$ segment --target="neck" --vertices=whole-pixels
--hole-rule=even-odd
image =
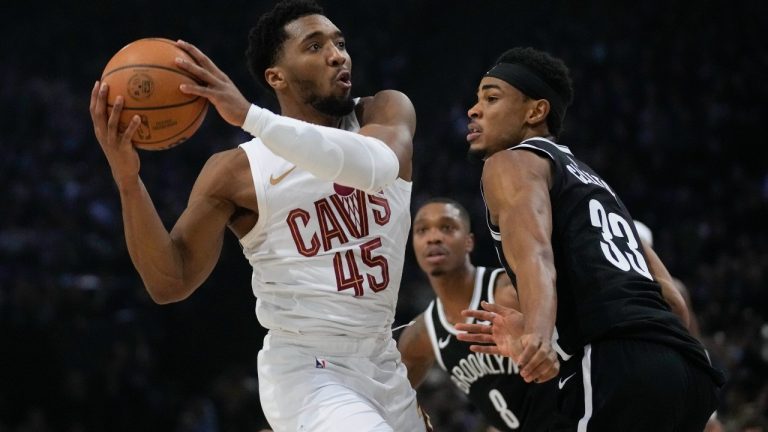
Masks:
[[[281,115],[304,121],[310,123],[335,128],[339,126],[340,122],[340,118],[322,113],[310,105],[303,103],[298,103],[292,100],[278,96],[278,99],[281,111]]]
[[[460,319],[460,311],[467,308],[471,301],[474,290],[475,267],[467,260],[463,265],[451,272],[445,273],[439,276],[429,276],[430,284],[443,305],[446,312],[452,320],[456,321]]]
[[[522,138],[520,141],[521,142],[531,138],[545,138],[555,142],[555,138],[550,133],[546,125],[538,125],[540,126],[530,128],[524,131]]]

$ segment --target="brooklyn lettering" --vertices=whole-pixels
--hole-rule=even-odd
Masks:
[[[460,360],[459,364],[453,367],[450,372],[452,382],[466,394],[469,394],[470,388],[474,382],[483,377],[490,375],[498,375],[500,374],[511,375],[519,373],[519,369],[511,358],[499,355],[494,355],[479,353],[469,353],[466,357]]]

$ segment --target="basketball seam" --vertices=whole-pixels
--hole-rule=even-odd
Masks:
[[[124,110],[146,111],[180,107],[196,102],[200,99],[200,96],[196,96],[195,98],[189,101],[177,104],[159,106],[145,107],[138,107],[124,106],[123,109]],[[106,108],[113,108],[114,104],[108,104]]]
[[[101,78],[101,82],[108,76],[116,72],[126,69],[139,67],[159,69],[167,71],[181,75],[191,79],[195,82],[199,84],[205,84],[192,75],[183,71],[176,69],[170,67],[152,64],[131,64],[129,65],[121,66],[111,70],[105,74]]]

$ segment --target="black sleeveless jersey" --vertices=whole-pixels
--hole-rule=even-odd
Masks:
[[[551,240],[557,277],[556,286],[558,301],[556,326],[559,348],[571,355],[593,341],[609,338],[631,338],[647,340],[671,346],[708,371],[719,384],[724,380],[721,372],[712,368],[702,345],[690,335],[662,297],[660,286],[652,277],[631,216],[619,198],[605,181],[584,163],[576,159],[568,148],[543,138],[531,138],[505,151],[527,150],[547,158],[552,162],[553,174],[550,196],[553,228]],[[504,257],[499,229],[492,224],[488,214],[488,223],[501,262],[512,280],[516,280]]]
[[[476,353],[469,350],[470,343],[458,341],[455,336],[457,332],[452,324],[447,321],[441,302],[437,299],[431,302],[424,314],[426,325],[437,362],[450,376],[451,381],[464,393],[483,415],[487,422],[502,431],[539,431],[546,430],[547,422],[556,408],[556,379],[540,384],[527,384],[519,375],[517,365],[508,357]],[[476,268],[474,293],[468,309],[478,309],[481,301],[493,302],[496,278],[504,269]]]

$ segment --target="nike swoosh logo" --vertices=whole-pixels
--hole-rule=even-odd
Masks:
[[[449,343],[452,336],[453,335],[448,335],[446,339],[440,338],[438,341],[438,347],[441,349],[445,348],[448,344]]]
[[[574,376],[576,375],[575,371],[573,374],[564,379],[559,379],[558,384],[558,388],[561,389],[563,388],[566,382]]]
[[[279,176],[274,178],[271,174],[269,180],[271,185],[276,185],[279,183],[289,174],[296,168],[295,164],[293,167]]]

